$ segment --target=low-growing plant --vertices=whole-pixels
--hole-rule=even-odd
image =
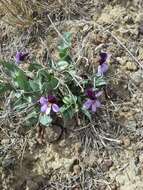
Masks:
[[[100,96],[104,95],[102,90],[106,85],[105,74],[108,69],[108,63],[107,63],[109,56],[107,53],[103,52],[100,53],[100,59],[97,72],[95,73],[89,73],[84,74],[85,72],[83,67],[83,72],[78,70],[78,66],[72,60],[70,53],[71,43],[72,37],[71,33],[67,32],[63,35],[64,39],[60,40],[58,47],[59,55],[59,59],[56,63],[52,60],[49,60],[47,66],[41,65],[35,62],[31,62],[27,70],[23,70],[21,66],[24,59],[28,58],[28,53],[21,52],[17,52],[15,59],[16,62],[0,61],[1,66],[0,89],[0,94],[3,95],[10,93],[12,94],[12,98],[10,104],[12,110],[12,114],[17,116],[23,118],[22,123],[23,126],[31,126],[40,125],[44,127],[48,127],[52,125],[54,121],[57,117],[62,119],[64,124],[68,120],[74,118],[77,114],[83,117],[87,117],[87,119],[91,121],[94,115],[101,107]]]

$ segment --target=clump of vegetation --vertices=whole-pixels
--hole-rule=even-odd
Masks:
[[[55,123],[64,129],[64,123],[68,120],[73,118],[82,117],[86,118],[86,120],[91,122],[94,116],[98,110],[102,108],[102,103],[100,100],[101,96],[103,96],[105,89],[107,83],[105,75],[108,70],[109,55],[105,52],[101,52],[100,55],[97,72],[90,72],[85,74],[84,67],[82,71],[78,69],[78,65],[73,61],[71,55],[70,57],[70,52],[72,37],[71,33],[67,32],[68,33],[64,33],[63,38],[59,43],[58,47],[59,55],[59,59],[56,63],[53,60],[49,59],[47,66],[41,65],[35,62],[31,62],[27,70],[23,70],[22,67],[23,61],[28,58],[29,53],[21,52],[17,52],[15,58],[15,62],[1,61],[0,93],[8,97],[11,95],[10,102],[10,111],[9,115],[15,123],[17,122],[23,126],[36,126],[40,127],[39,131],[39,135],[43,133],[45,127],[48,127]],[[6,112],[1,107],[1,115]],[[60,123],[57,123],[57,118],[60,118]]]

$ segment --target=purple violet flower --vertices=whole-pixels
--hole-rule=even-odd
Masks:
[[[98,99],[99,95],[100,97],[102,93],[102,91],[97,92],[96,94],[95,90],[94,92],[92,88],[91,88],[87,90],[86,94],[88,98],[86,102],[85,102],[83,106],[84,108],[89,109],[93,112],[96,112],[97,108],[100,108],[101,106],[101,104],[99,100]]]
[[[46,115],[50,114],[50,112],[51,110],[56,113],[59,112],[60,109],[58,105],[57,106],[57,101],[55,96],[51,95],[50,95],[46,98],[42,96],[39,101],[39,102],[41,105],[41,112],[48,114]]]
[[[106,62],[108,55],[107,53],[103,52],[101,52],[100,55],[100,62],[99,60],[100,64],[101,64],[105,62]]]
[[[108,70],[109,67],[107,63],[102,63],[104,64],[100,64],[98,67],[98,72],[96,73],[100,76],[104,75]]]
[[[108,63],[111,55],[104,52],[101,52],[100,54],[100,58],[99,63],[100,63],[98,67],[98,72],[96,73],[100,76],[104,75],[108,70],[109,66]]]
[[[17,64],[18,64],[22,61],[24,61],[24,60],[28,55],[28,53],[18,52],[17,51],[15,58]]]

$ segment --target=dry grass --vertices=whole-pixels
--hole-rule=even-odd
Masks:
[[[84,11],[82,9],[83,6],[87,4],[85,0],[80,1],[68,0],[47,0],[49,1],[44,0],[36,1],[38,0],[33,0],[29,1],[25,0],[0,0],[0,8],[2,19],[2,20],[8,24],[13,26],[14,27],[22,28],[26,28],[30,26],[35,23],[39,23],[43,22],[43,19],[49,14],[52,16],[54,16],[55,20],[60,20],[66,18],[70,18],[71,15],[82,14],[84,14]]]
[[[39,15],[41,16],[46,10],[49,11],[53,8],[56,9],[57,6],[54,5],[56,5],[56,1],[52,1],[47,3],[43,0],[39,1],[35,1],[31,0],[32,1],[20,0],[0,0],[0,9],[2,13],[3,18],[2,18],[6,23],[15,27],[24,28],[26,28],[30,26],[34,23],[36,22],[40,22],[41,17],[40,19]],[[57,3],[60,7],[60,3],[57,2]]]
[[[3,20],[7,23],[13,26],[20,27],[24,27],[24,28],[30,25],[32,25],[31,24],[33,20],[32,18],[33,10],[34,9],[36,10],[37,9],[36,4],[34,7],[32,3],[27,3],[26,0],[19,0],[21,1],[15,0],[14,1],[8,0],[1,0],[0,3],[0,7],[3,14]]]

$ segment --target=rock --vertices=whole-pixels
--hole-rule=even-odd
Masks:
[[[66,146],[66,141],[67,140],[63,139],[59,142],[59,146],[63,148],[67,147]]]
[[[35,190],[39,188],[37,183],[31,180],[27,180],[26,185],[26,190]]]
[[[100,185],[99,187],[96,187],[100,190],[106,190],[106,187],[108,187],[104,184]]]
[[[143,48],[141,46],[138,51],[138,55],[139,53],[138,58],[142,60],[143,58]]]
[[[89,28],[89,25],[86,24],[86,26],[85,24],[82,31],[84,32],[87,32]]]
[[[140,85],[143,81],[143,71],[141,70],[139,70],[137,71],[132,74],[131,75],[132,80],[137,84],[135,85]]]
[[[104,161],[102,166],[102,170],[105,172],[110,170],[109,169],[113,166],[113,161],[110,159],[108,159]]]
[[[138,30],[139,34],[143,35],[143,25],[140,25],[138,28]]]
[[[140,151],[138,152],[143,151],[143,143],[141,141],[138,145],[137,143],[137,150]]]
[[[94,167],[94,169],[97,165],[97,160],[97,156],[94,151],[91,151],[89,155],[84,157],[84,163],[89,165],[90,167]],[[98,160],[98,161],[102,161],[100,160]]]
[[[122,142],[123,140],[123,144],[125,147],[129,147],[131,144],[131,142],[129,138],[127,137],[123,137]]]
[[[125,9],[120,7],[120,9],[118,5],[113,7],[109,5],[110,6],[106,6],[106,7],[102,13],[97,21],[99,24],[111,24],[113,21],[114,23],[114,21],[118,16],[119,15],[123,14],[125,10]]]
[[[135,174],[136,176],[140,176],[142,173],[142,171],[140,167],[136,167],[135,170]]]
[[[128,130],[132,131],[136,131],[137,125],[136,120],[135,122],[134,118],[129,118],[129,120],[126,120],[124,123],[125,126]],[[126,117],[126,119],[127,119],[127,118]]]
[[[118,189],[118,185],[116,183],[112,183],[114,184],[111,184],[111,189],[113,190],[117,190]]]
[[[126,70],[131,71],[137,71],[138,69],[137,65],[135,63],[131,62],[127,62],[125,66]]]
[[[79,165],[74,165],[73,168],[73,173],[77,175],[80,175],[81,169]]]
[[[124,17],[124,19],[125,23],[130,24],[128,25],[133,24],[134,24],[134,20],[130,15],[129,17],[128,15]]]
[[[143,163],[143,154],[140,154],[139,156],[139,160],[142,165]]]
[[[10,140],[8,139],[2,139],[1,142],[2,145],[8,145],[10,142]]]
[[[139,86],[142,91],[143,89],[143,83],[141,83],[140,86]]]
[[[129,57],[116,57],[117,62],[122,65],[123,65],[127,62],[128,58]]]
[[[81,186],[79,185],[77,185],[77,186],[72,189],[74,190],[81,190]]]
[[[69,172],[73,171],[73,167],[76,160],[74,159],[66,159],[64,163],[64,166],[67,172],[68,172],[71,171]]]
[[[7,158],[5,158],[2,163],[2,167],[7,170],[10,169],[12,169],[13,171],[15,164],[15,158],[11,157]]]
[[[125,105],[122,109],[123,112],[128,112],[130,108],[126,106],[125,108]]]
[[[134,160],[134,164],[137,166],[139,163],[139,156],[136,156]]]
[[[78,157],[82,150],[81,147],[81,143],[76,143],[74,146],[75,156],[77,156]]]

